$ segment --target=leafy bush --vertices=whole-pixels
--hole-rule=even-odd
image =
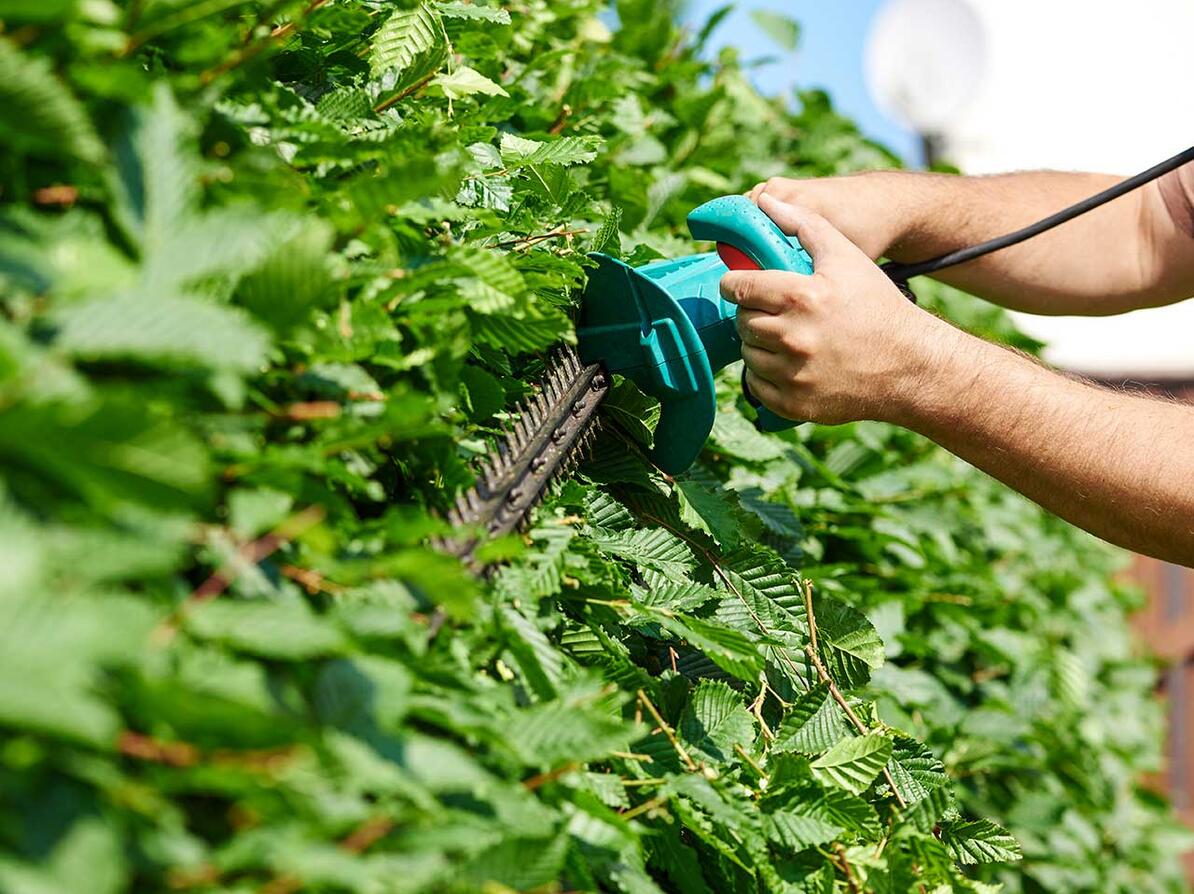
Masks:
[[[425,545],[555,344],[566,342],[587,251],[626,252],[634,261],[692,251],[681,224],[690,206],[780,172],[818,175],[895,162],[812,92],[791,104],[759,96],[733,53],[703,62],[703,44],[721,13],[695,36],[681,32],[667,3],[623,0],[616,29],[596,0],[520,0],[503,8],[453,1],[403,7],[377,0],[286,2],[0,1],[0,134],[3,138],[0,353],[0,888],[9,892],[156,890],[297,891],[991,891],[1179,891],[1182,837],[1163,803],[1136,784],[1158,762],[1159,714],[1149,696],[1152,668],[1131,656],[1123,617],[1133,600],[1109,578],[1115,559],[1103,548],[916,437],[880,424],[813,428],[768,438],[750,428],[729,375],[715,432],[699,466],[672,480],[643,461],[653,406],[625,384],[613,391],[590,459],[545,501],[526,536],[486,545],[501,569],[483,581]],[[982,332],[1026,345],[996,311],[939,290],[929,298]]]

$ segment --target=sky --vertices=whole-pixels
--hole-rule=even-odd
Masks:
[[[711,38],[710,47],[713,52],[725,44],[743,49],[744,58],[775,55],[783,57],[779,62],[761,67],[753,73],[756,84],[763,92],[771,94],[789,92],[793,86],[826,88],[839,111],[855,120],[866,135],[882,142],[910,163],[919,163],[920,151],[916,136],[884,116],[869,96],[864,80],[862,65],[863,48],[869,24],[883,0],[741,0]],[[789,15],[802,25],[800,44],[795,54],[788,54],[768,40],[749,15],[752,9],[769,9]],[[683,13],[695,30],[714,12],[725,0],[691,0]]]

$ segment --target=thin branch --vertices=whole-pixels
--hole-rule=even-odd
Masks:
[[[216,78],[244,64],[259,55],[268,47],[291,35],[297,28],[296,22],[304,22],[309,15],[320,7],[326,4],[329,0],[311,0],[306,7],[295,19],[274,28],[267,34],[244,46],[221,63],[200,73],[200,83],[209,84]]]
[[[569,229],[562,225],[554,230],[544,233],[496,242],[496,248],[527,247],[542,241],[558,238],[565,238],[588,233],[588,228]]]
[[[844,846],[839,841],[834,847],[846,879],[848,890],[851,894],[860,894],[861,890],[845,852]]]
[[[768,775],[762,768],[745,750],[741,744],[735,743],[734,749],[747,763],[764,782],[769,779]]]
[[[373,111],[379,113],[389,108],[403,99],[425,86],[438,74],[438,70],[428,75],[386,100],[374,106]]]
[[[831,695],[844,712],[860,735],[866,735],[870,731],[853,710],[848,703],[828,673],[818,654],[812,649],[810,644],[805,650],[818,673],[819,678],[826,684]],[[896,787],[895,780],[885,765],[882,772],[888,784],[897,803],[901,809],[907,807],[906,803]],[[813,617],[810,613],[810,622]]]
[[[646,763],[654,763],[654,758],[650,755],[624,751],[611,751],[609,755],[620,759]]]
[[[624,820],[632,818],[662,805],[667,802],[668,798],[665,794],[651,799],[621,813],[620,818]]]
[[[569,762],[553,770],[533,776],[523,781],[522,784],[527,790],[534,790],[567,774],[575,770],[579,769],[580,765],[575,762]]]
[[[812,584],[810,580],[805,579],[801,582],[805,597],[806,615],[809,627],[810,648],[815,652],[818,652],[817,628],[813,609],[812,594]]]
[[[694,772],[699,769],[697,764],[679,742],[672,729],[666,722],[642,689],[638,689],[637,694],[638,698],[651,715],[666,737],[680,756],[689,770]]]

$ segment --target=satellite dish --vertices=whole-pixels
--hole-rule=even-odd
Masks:
[[[922,134],[941,134],[956,118],[976,91],[985,68],[987,49],[982,22],[966,0],[888,0],[875,17],[869,33],[864,53],[865,77],[871,94],[884,112]]]

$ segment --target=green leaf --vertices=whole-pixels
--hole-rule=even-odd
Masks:
[[[235,294],[239,303],[276,330],[285,331],[308,319],[314,309],[327,307],[334,297],[334,282],[328,258],[333,234],[327,227],[314,223],[294,223],[287,235],[279,240],[255,269],[240,281]]]
[[[452,2],[437,3],[436,10],[444,17],[475,20],[501,24],[510,24],[511,20],[509,13],[505,10],[452,0]]]
[[[753,742],[756,734],[754,719],[742,704],[742,696],[723,682],[705,679],[695,688],[680,718],[679,729],[680,736],[695,752],[715,762],[727,763],[736,761],[735,746],[746,748]]]
[[[390,15],[373,36],[370,58],[370,65],[375,77],[389,70],[400,72],[411,67],[416,58],[437,46],[440,39],[440,24],[436,12],[426,4],[421,4],[410,10],[400,10]]]
[[[641,392],[631,380],[615,376],[615,381],[602,404],[602,414],[609,419],[636,442],[648,448],[654,445],[654,433],[660,418],[660,405],[658,400]]]
[[[479,72],[467,66],[459,66],[449,74],[439,76],[432,80],[432,84],[441,88],[446,96],[451,99],[457,99],[467,96],[477,94],[504,96],[509,95],[504,88]]]
[[[737,514],[736,502],[729,492],[722,489],[712,489],[698,481],[682,478],[675,483],[680,506],[681,519],[694,528],[708,533],[725,549],[737,548],[741,531],[741,522]]]
[[[794,51],[798,47],[801,31],[799,23],[784,14],[768,9],[755,9],[750,12],[752,21],[783,49],[789,51]]]
[[[532,690],[542,699],[556,698],[563,673],[565,657],[551,643],[535,623],[513,607],[503,606],[500,615],[503,628],[508,632],[507,642]]]
[[[590,536],[594,543],[605,553],[622,558],[638,566],[644,566],[672,576],[681,576],[692,570],[695,564],[695,559],[688,545],[681,539],[664,528],[650,528],[629,532],[610,532],[594,531]]]
[[[187,612],[184,627],[197,638],[223,643],[239,651],[268,658],[295,661],[336,654],[345,650],[347,643],[342,633],[326,619],[315,614],[301,602],[277,603],[262,601],[234,601],[229,598],[220,598]]]
[[[827,684],[821,683],[798,698],[787,711],[776,733],[773,749],[777,751],[792,751],[807,754],[821,753],[852,733],[842,711],[830,694]]]
[[[23,54],[10,40],[0,38],[0,139],[18,154],[43,155],[52,158],[71,157],[95,164],[103,158],[104,149],[84,108],[54,73],[47,59],[41,56]]]
[[[884,645],[875,628],[864,615],[835,599],[814,595],[814,612],[818,625],[818,641],[820,652],[832,678],[842,689],[852,689],[862,686],[869,680],[871,671],[882,666],[885,660]]]
[[[507,729],[519,731],[506,743],[528,764],[550,767],[567,762],[580,763],[606,757],[614,750],[623,750],[634,737],[635,728],[598,707],[557,699],[511,714]]]
[[[979,820],[970,822],[949,822],[941,824],[941,841],[956,860],[963,864],[975,864],[999,862],[1015,862],[1021,859],[1020,845],[1006,830],[989,820]]]
[[[656,619],[661,626],[701,651],[720,668],[739,679],[749,682],[756,682],[763,667],[763,658],[754,642],[739,631],[727,626],[693,617],[661,616]]]
[[[53,317],[58,326],[56,345],[73,356],[84,360],[121,359],[168,366],[202,366],[245,373],[255,370],[264,362],[270,343],[268,336],[240,310],[198,299],[184,298],[153,299],[130,295],[95,299],[65,306]]]
[[[500,143],[501,158],[508,168],[516,168],[530,165],[551,164],[566,166],[586,163],[594,160],[603,141],[598,137],[563,137],[547,142],[526,139],[512,134],[503,134]]]
[[[823,782],[859,794],[866,790],[886,764],[891,755],[892,741],[878,732],[840,741],[811,764],[814,777]]]

